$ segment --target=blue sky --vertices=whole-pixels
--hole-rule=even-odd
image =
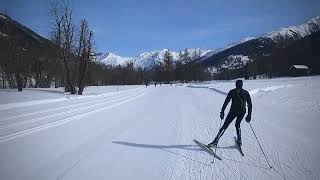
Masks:
[[[194,48],[215,49],[240,40],[246,37],[253,36],[258,36],[270,31],[283,27],[291,25],[298,25],[315,16],[320,15],[320,0],[314,0],[227,0],[127,0],[109,0],[105,1],[91,0],[69,0],[74,12],[75,23],[78,23],[81,18],[86,18],[94,32],[95,40],[95,47],[97,52],[113,52],[123,56],[135,56],[145,51],[167,48],[173,50],[178,50],[186,48]],[[50,4],[50,0],[1,0],[0,9],[3,13],[5,9],[11,17],[47,38],[50,31],[50,18],[48,14]]]

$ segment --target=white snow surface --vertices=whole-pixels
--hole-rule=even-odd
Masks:
[[[318,141],[320,126],[320,76],[308,77],[250,80],[244,80],[244,88],[250,92],[253,103],[252,119],[251,123],[273,168],[269,169],[265,159],[248,124],[244,120],[241,124],[242,132],[244,157],[242,157],[235,147],[234,139],[235,133],[234,123],[232,123],[221,138],[216,152],[222,159],[211,163],[214,157],[196,145],[193,141],[195,139],[205,143],[211,142],[218,131],[220,121],[219,116],[220,109],[228,91],[234,87],[235,80],[229,81],[211,81],[186,85],[184,84],[155,86],[141,86],[125,88],[121,91],[112,90],[106,93],[110,87],[91,87],[86,90],[85,98],[72,98],[62,101],[38,104],[32,104],[23,107],[19,106],[4,110],[0,110],[0,179],[30,179],[34,180],[55,179],[187,179],[295,179],[320,179],[320,145]],[[37,100],[56,99],[62,98],[66,95],[55,89],[48,89],[44,92],[29,89],[21,92],[16,92],[1,90],[0,97],[2,105],[23,102],[27,103],[34,100],[26,97],[33,97]]]
[[[15,89],[0,89],[0,110],[3,110],[12,108],[32,105],[49,103],[52,102],[57,102],[78,99],[85,98],[93,96],[101,97],[102,96],[108,96],[118,92],[119,91],[131,89],[141,87],[138,85],[129,85],[125,86],[92,86],[86,87],[82,96],[77,95],[73,95],[64,92],[64,88],[24,88],[23,93],[19,92]]]

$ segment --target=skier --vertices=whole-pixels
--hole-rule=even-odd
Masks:
[[[232,102],[230,110],[227,116],[223,125],[220,129],[217,135],[213,141],[207,145],[211,147],[217,146],[219,140],[231,122],[236,118],[236,122],[235,124],[237,136],[237,141],[240,146],[242,144],[241,139],[241,133],[240,124],[246,112],[246,102],[248,106],[248,113],[246,117],[246,121],[250,123],[251,119],[252,106],[250,94],[246,90],[242,89],[243,85],[243,81],[241,80],[237,80],[235,85],[237,85],[235,89],[230,90],[225,100],[221,110],[220,115],[221,120],[223,120],[224,116],[224,111],[230,100],[232,100]]]

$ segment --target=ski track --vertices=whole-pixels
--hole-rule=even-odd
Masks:
[[[134,95],[135,95],[135,93],[131,93],[129,94],[122,94],[119,96],[115,96],[114,98],[104,99],[96,101],[92,101],[88,103],[82,103],[74,105],[67,106],[65,107],[60,107],[59,110],[64,110],[59,112],[47,115],[41,116],[36,118],[32,118],[29,120],[24,120],[16,122],[10,123],[4,125],[0,125],[0,130],[3,129],[15,127],[17,126],[26,124],[40,121],[44,119],[48,119],[54,117],[58,117],[56,116],[68,114],[72,112],[80,112],[84,110],[90,110],[90,108],[98,108],[99,106],[103,106],[108,104],[111,103],[111,104],[120,100],[122,100]],[[20,117],[24,117],[43,113],[43,111],[39,111],[38,112],[32,113],[28,113],[19,115],[12,117],[12,116],[6,119],[14,119]],[[81,108],[70,108],[70,107],[70,106],[74,107],[81,105],[88,105],[90,106],[79,107]],[[44,110],[44,111],[49,112],[55,111],[57,109],[53,109],[49,110]],[[71,109],[69,111],[67,108]]]
[[[26,113],[22,113],[18,115],[14,115],[10,116],[10,115],[0,120],[1,121],[6,121],[14,119],[26,117],[36,115],[50,112],[55,111],[67,109],[67,108],[74,109],[73,107],[75,107],[93,104],[105,101],[106,100],[114,99],[117,97],[129,94],[131,92],[129,91],[137,90],[135,89],[130,89],[130,90],[126,90],[123,92],[118,93],[113,96],[109,95],[110,96],[102,97],[101,99],[97,99],[96,97],[92,100],[88,101],[64,106],[56,108],[52,108],[43,110]]]
[[[24,136],[28,134],[34,133],[40,131],[50,128],[62,125],[71,121],[85,117],[101,111],[104,111],[118,106],[136,99],[146,94],[148,92],[135,92],[137,93],[127,94],[124,96],[120,96],[120,98],[114,98],[113,100],[96,104],[91,105],[86,107],[75,109],[67,111],[62,111],[62,112],[49,115],[40,117],[38,118],[25,121],[21,121],[16,123],[8,124],[9,125],[0,126],[0,130],[7,128],[11,128],[17,126],[24,125],[28,123],[34,123],[47,118],[55,117],[59,115],[81,110],[86,110],[92,107],[94,107],[98,109],[96,109],[89,111],[84,111],[84,113],[81,113],[76,115],[72,115],[66,118],[61,119],[41,125],[37,125],[31,128],[21,130],[13,132],[14,133],[9,133],[3,136],[0,136],[0,143],[6,141],[11,140],[15,138]],[[106,105],[110,103],[112,104],[108,105]],[[103,107],[98,107],[101,105]],[[1,135],[1,130],[0,133]]]
[[[296,179],[319,179],[319,167],[317,162],[320,158],[312,149],[319,150],[313,139],[299,137],[303,132],[291,133],[302,125],[296,122],[289,125],[282,118],[276,122],[272,120],[282,115],[275,108],[282,108],[267,105],[278,102],[287,103],[286,94],[272,101],[273,92],[264,92],[260,91],[252,95],[253,105],[252,125],[273,168],[269,169],[265,159],[248,124],[243,120],[241,124],[244,158],[235,147],[234,139],[236,135],[233,121],[220,140],[216,153],[222,160],[215,159],[212,164],[213,156],[200,148],[193,140],[195,139],[206,144],[212,141],[218,131],[220,122],[219,114],[228,86],[220,85],[214,86],[210,84],[210,92],[206,87],[194,88],[162,85],[162,87],[155,87],[141,88],[102,97],[74,100],[63,105],[59,103],[51,103],[47,105],[13,109],[9,112],[0,112],[5,115],[0,121],[0,151],[3,155],[0,159],[0,179],[132,179],[197,179],[201,180],[214,179],[279,179],[283,180]],[[31,154],[27,157],[22,153],[24,144],[29,144],[33,147],[39,145],[43,147],[34,151],[44,158],[38,159],[36,155]],[[319,114],[317,107],[309,110],[311,119]],[[74,134],[63,135],[58,133],[75,129]],[[317,105],[319,98],[311,101],[311,105]],[[50,143],[42,139],[47,136],[52,138]],[[10,152],[10,146],[14,147],[15,157]],[[300,113],[292,112],[292,117],[300,116]],[[287,86],[275,90],[281,93]],[[48,153],[51,148],[59,147],[55,151]],[[314,129],[310,129],[309,135],[314,135]],[[14,168],[20,169],[20,173],[15,173]],[[36,164],[30,168],[26,163]],[[282,85],[275,83],[274,87]],[[106,120],[104,117],[111,117]]]

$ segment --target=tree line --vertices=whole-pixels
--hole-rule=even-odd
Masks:
[[[150,82],[167,83],[177,82],[196,81],[209,80],[211,76],[207,68],[202,65],[200,59],[201,54],[200,50],[195,52],[196,53],[191,54],[188,49],[179,52],[179,56],[177,61],[174,61],[171,53],[169,50],[165,51],[163,56],[160,61],[155,61],[150,67],[144,68],[135,66],[134,62],[127,62],[123,65],[107,65],[102,63],[96,62],[89,63],[88,82],[89,85],[121,85],[144,84],[149,84]]]
[[[121,85],[144,84],[152,81],[157,82],[169,83],[173,81],[198,81],[210,79],[210,74],[207,70],[200,62],[201,51],[199,50],[191,54],[188,49],[180,51],[178,60],[174,61],[170,51],[166,51],[162,60],[154,62],[152,66],[146,68],[136,67],[134,62],[128,62],[123,65],[108,65],[95,61],[95,57],[93,41],[93,33],[86,19],[81,19],[78,25],[74,24],[73,12],[67,1],[61,0],[55,0],[51,2],[50,10],[51,24],[50,41],[44,38],[27,28],[11,19],[8,15],[4,16],[8,18],[0,20],[1,35],[0,40],[0,47],[4,52],[0,54],[1,88],[17,88],[19,92],[26,87],[42,88],[57,87],[64,87],[65,91],[74,94],[82,94],[86,85]]]
[[[77,93],[81,95],[86,84],[88,65],[92,59],[93,49],[93,34],[86,19],[81,19],[78,26],[74,25],[73,13],[67,1],[51,1],[50,13],[51,21],[51,26],[50,41],[38,35],[27,28],[16,22],[7,16],[1,23],[1,46],[4,50],[4,53],[1,53],[1,73],[2,87],[17,88],[19,92],[25,87],[29,86],[40,87],[50,87],[53,81],[56,87],[61,86],[65,87],[65,91],[73,94]]]

